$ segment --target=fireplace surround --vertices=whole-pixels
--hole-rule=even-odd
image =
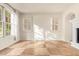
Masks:
[[[74,46],[74,47],[79,49],[79,19],[78,18],[72,21],[72,40],[71,45]]]

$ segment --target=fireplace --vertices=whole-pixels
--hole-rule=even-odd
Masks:
[[[72,33],[71,31],[72,35],[72,42],[71,43],[73,44],[70,44],[74,47],[79,49],[79,19],[74,19],[76,20],[72,21]]]
[[[77,43],[79,43],[79,28],[77,28]]]

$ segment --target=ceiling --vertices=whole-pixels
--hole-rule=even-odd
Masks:
[[[10,5],[17,10],[23,13],[62,13],[68,9],[69,7],[73,5],[74,4],[69,3],[71,4],[65,3],[12,3],[8,4]]]

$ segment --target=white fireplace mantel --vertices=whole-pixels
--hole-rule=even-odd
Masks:
[[[74,46],[74,47],[79,49],[79,43],[77,43],[77,28],[79,28],[79,19],[73,19],[75,20],[71,21],[72,25],[72,46]]]

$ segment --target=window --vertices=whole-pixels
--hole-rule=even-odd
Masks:
[[[10,35],[11,29],[11,15],[6,9],[5,14],[5,19],[6,31],[6,35]]]
[[[3,36],[3,31],[2,28],[3,30],[2,25],[2,6],[0,6],[0,37]]]
[[[11,13],[3,7],[1,5],[0,8],[0,37],[7,36],[5,35],[10,35],[11,31]]]
[[[56,17],[54,16],[51,20],[52,24],[51,22],[51,28],[53,32],[58,32],[59,28],[58,27],[59,23],[58,25],[59,21],[58,23],[58,17]]]

